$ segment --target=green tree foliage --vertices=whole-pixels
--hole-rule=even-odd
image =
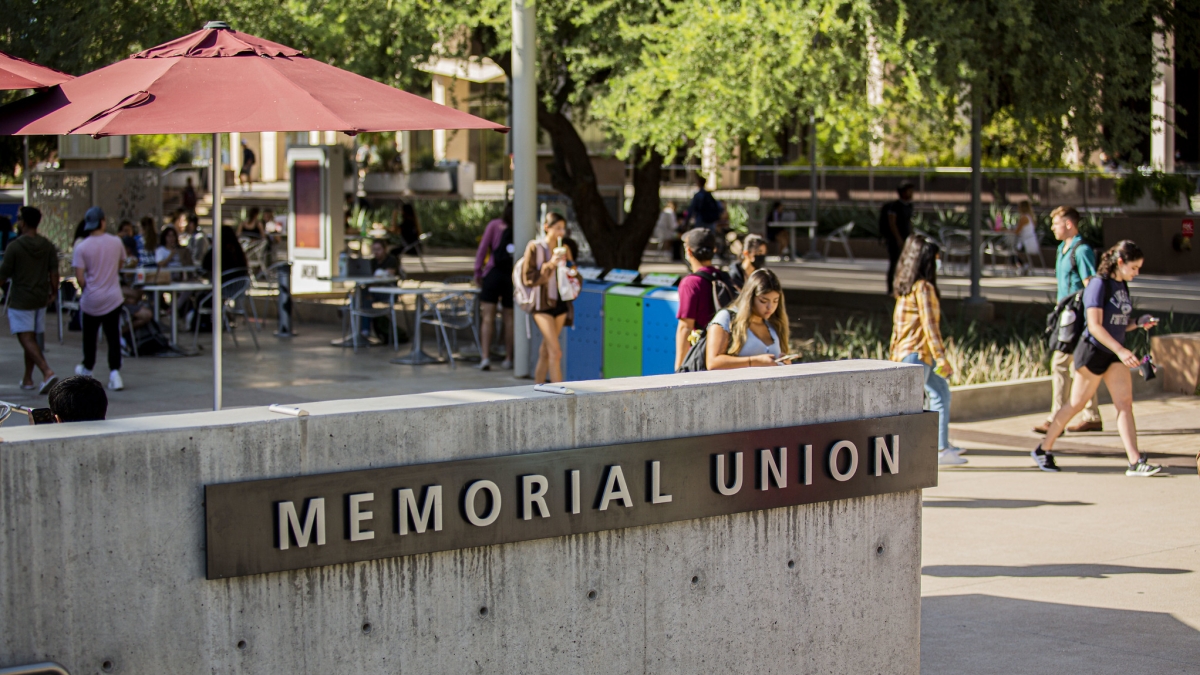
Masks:
[[[1152,39],[1156,18],[1169,28],[1177,20],[1168,0],[980,0],[968,3],[949,0],[885,0],[879,4],[884,17],[905,17],[901,41],[907,60],[894,72],[917,84],[923,95],[913,100],[909,119],[938,117],[960,134],[967,117],[962,111],[977,101],[985,124],[1004,134],[1013,152],[1029,149],[1058,158],[1072,138],[1084,156],[1099,149],[1140,162],[1135,146],[1148,133],[1150,119],[1131,108],[1129,103],[1147,98],[1160,55],[1154,52]]]
[[[875,113],[866,102],[870,42],[883,60],[889,58],[895,26],[881,26],[869,0],[680,0],[671,3],[650,22],[621,21],[621,33],[628,41],[643,44],[636,66],[616,77],[595,107],[627,155],[634,147],[649,147],[669,157],[686,148],[694,158],[700,155],[703,139],[712,139],[718,158],[729,158],[740,145],[759,155],[777,154],[780,130],[798,130],[812,113],[823,120],[832,152],[842,152],[851,146],[865,147]]]

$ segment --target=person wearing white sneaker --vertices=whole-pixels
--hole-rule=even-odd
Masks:
[[[959,465],[968,463],[968,460],[960,456],[962,450],[953,446],[950,446],[939,451],[938,456],[938,465]]]
[[[929,397],[930,407],[939,413],[938,456],[939,465],[961,465],[968,461],[960,456],[960,450],[949,443],[949,424],[951,393],[947,379],[954,373],[947,359],[940,331],[940,301],[936,285],[936,266],[940,248],[936,243],[919,234],[910,236],[901,251],[893,283],[896,302],[893,318],[893,330],[889,348],[891,360],[905,363],[922,365],[924,369],[924,388]]]
[[[1145,256],[1134,241],[1122,240],[1104,253],[1097,270],[1084,291],[1083,302],[1086,314],[1086,327],[1074,352],[1075,369],[1069,405],[1060,409],[1047,429],[1045,440],[1031,453],[1042,471],[1057,471],[1051,451],[1069,420],[1081,410],[1097,390],[1102,379],[1108,389],[1117,413],[1117,425],[1129,463],[1126,475],[1136,477],[1153,476],[1161,470],[1161,466],[1149,464],[1138,446],[1132,403],[1132,384],[1130,370],[1141,366],[1141,361],[1125,346],[1127,331],[1138,328],[1151,330],[1159,321],[1149,315],[1144,315],[1130,327],[1132,310],[1128,282],[1138,276]]]
[[[19,211],[19,222],[23,227],[23,234],[9,243],[0,262],[0,285],[11,281],[5,301],[10,331],[16,337],[24,352],[24,374],[19,386],[26,390],[38,389],[38,395],[45,394],[58,379],[45,358],[37,337],[39,333],[44,333],[46,307],[57,292],[59,282],[57,249],[49,240],[38,233],[42,213],[36,208],[23,207]],[[32,379],[35,366],[42,372],[43,380],[39,388]]]
[[[77,374],[90,375],[95,365],[98,333],[103,329],[108,348],[108,364],[110,371],[109,388],[116,390],[124,387],[119,372],[121,365],[120,334],[120,313],[124,298],[119,281],[119,270],[125,256],[125,248],[120,239],[106,232],[104,212],[98,207],[92,207],[86,212],[84,226],[87,236],[74,247],[72,264],[75,269],[76,279],[82,290],[80,305],[82,313],[83,362],[76,369]]]
[[[514,250],[512,226],[513,206],[510,201],[505,207],[501,218],[495,219],[488,223],[478,248],[474,264],[474,282],[480,287],[481,335],[482,360],[478,367],[486,371],[491,369],[490,355],[495,329],[497,309],[501,312],[503,336],[506,350],[505,370],[512,366],[510,361],[514,347],[513,318],[514,291],[512,277]]]

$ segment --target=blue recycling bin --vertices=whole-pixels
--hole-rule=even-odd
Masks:
[[[670,374],[674,372],[677,327],[678,323],[677,316],[679,304],[678,290],[672,288],[660,288],[649,291],[643,298],[643,324],[642,375]]]
[[[571,357],[566,364],[565,378],[570,381],[601,379],[603,375],[604,319],[603,311],[604,294],[614,283],[585,280],[580,294],[574,302],[574,325],[563,331],[564,349],[570,353]]]

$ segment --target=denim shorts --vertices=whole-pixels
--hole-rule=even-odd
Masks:
[[[45,333],[45,308],[41,308],[33,310],[24,310],[8,308],[7,313],[11,333],[14,335],[26,332],[41,333]]]

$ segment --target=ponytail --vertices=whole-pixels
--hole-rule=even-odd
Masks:
[[[1105,279],[1111,279],[1118,262],[1130,262],[1144,259],[1144,254],[1133,240],[1122,240],[1102,254],[1097,270],[1097,275]]]

